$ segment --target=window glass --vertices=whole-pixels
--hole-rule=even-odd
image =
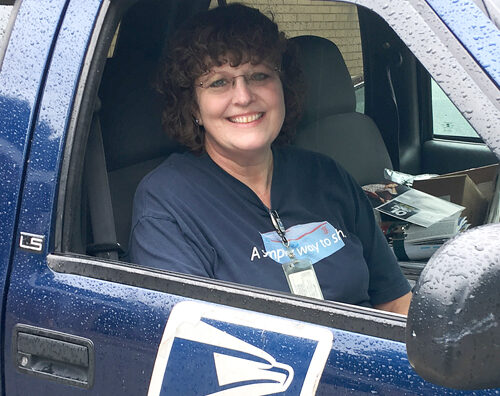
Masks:
[[[462,115],[459,111],[434,80],[433,79],[431,84],[432,100],[433,133],[436,136],[460,137],[471,138],[479,138],[478,134],[475,131]]]
[[[116,30],[109,48],[108,53],[108,58],[113,58],[114,56],[115,51],[116,47],[116,44],[118,37],[120,29],[120,24],[119,24]]]
[[[356,104],[356,112],[363,113],[364,113],[365,109],[365,95],[364,84],[364,80],[361,75],[360,78],[356,80],[357,79],[353,79],[354,86],[355,90]]]
[[[343,56],[351,76],[356,94],[356,111],[364,113],[364,102],[363,65],[361,41],[357,9],[355,5],[337,2],[320,2],[312,0],[284,0],[279,4],[265,0],[246,0],[245,4],[258,8],[263,12],[273,15],[281,30],[285,32],[289,38],[302,35],[313,35],[329,39],[336,44]],[[217,6],[217,0],[212,0],[212,7]],[[228,4],[239,0],[228,0]]]

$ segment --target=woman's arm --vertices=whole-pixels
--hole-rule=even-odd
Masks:
[[[410,302],[412,297],[412,293],[408,291],[408,293],[394,300],[384,303],[373,306],[377,309],[383,310],[400,314],[407,315],[408,313]]]

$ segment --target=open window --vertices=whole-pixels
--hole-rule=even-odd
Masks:
[[[95,73],[90,73],[87,81],[85,111],[92,114],[86,121],[82,121],[71,150],[73,158],[80,157],[85,166],[79,169],[75,162],[71,170],[74,174],[74,192],[69,191],[67,197],[67,213],[63,241],[63,250],[84,254],[126,259],[132,201],[136,186],[142,177],[164,160],[168,155],[185,149],[168,138],[160,126],[160,110],[154,84],[158,65],[165,50],[163,46],[166,39],[180,22],[198,9],[208,8],[209,4],[205,1],[196,2],[196,7],[188,7],[179,2],[164,2],[148,0],[119,4],[112,2],[106,16],[92,62]],[[363,107],[363,91],[359,84],[363,81],[363,70],[359,28],[356,6],[338,3],[323,3],[318,6],[312,4],[297,6],[285,13],[280,6],[269,3],[262,11],[272,14],[289,36],[312,34],[335,40],[346,61],[352,83],[357,85],[358,109]]]
[[[130,1],[111,1],[98,26],[99,33],[89,54],[89,69],[83,74],[82,93],[78,120],[66,146],[66,181],[60,196],[60,213],[64,213],[59,251],[87,257],[109,259],[127,266],[127,252],[134,192],[140,180],[172,153],[186,149],[170,140],[162,130],[160,122],[160,109],[154,82],[158,65],[166,48],[162,45],[179,23],[192,14],[210,6],[209,1],[155,0]],[[424,130],[432,123],[429,114],[430,89],[426,93],[418,87],[423,65],[384,19],[366,7],[340,2],[320,2],[312,0],[288,5],[268,3],[261,10],[271,12],[279,24],[291,37],[310,35],[325,38],[339,49],[346,66],[352,115],[360,127],[350,128],[348,133],[333,135],[318,147],[338,160],[344,154],[347,170],[359,175],[362,185],[367,171],[376,170],[382,177],[384,167],[391,167],[411,173],[422,173],[441,166],[442,152],[454,157],[457,149],[446,145],[427,150],[428,135]],[[478,150],[467,148],[482,164],[491,163],[494,156],[484,147]],[[298,134],[296,144],[309,148],[305,143],[312,140],[307,133],[311,131],[306,124]],[[324,75],[324,86],[338,75],[334,69]],[[458,161],[454,164],[458,170],[470,166],[470,160]],[[354,135],[369,124],[370,128],[364,136]],[[331,98],[338,96],[338,91],[332,90]],[[349,147],[337,154],[338,147]]]

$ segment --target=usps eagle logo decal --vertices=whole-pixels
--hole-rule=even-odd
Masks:
[[[185,396],[194,395],[224,396],[241,395],[269,395],[278,393],[284,395],[309,395],[314,394],[332,347],[333,339],[332,332],[326,328],[271,316],[207,303],[186,301],[175,306],[167,322],[157,354],[149,389],[148,396],[181,395]]]

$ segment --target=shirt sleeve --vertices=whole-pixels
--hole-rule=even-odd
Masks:
[[[375,219],[372,206],[368,199],[363,191],[355,181],[351,179],[352,186],[356,195],[357,208],[356,225],[357,233],[363,245],[364,257],[369,269],[369,286],[368,291],[372,305],[376,305],[394,300],[408,293],[411,289],[410,285],[403,274],[395,256],[388,244],[385,237]]]
[[[212,269],[209,258],[203,251],[184,234],[178,225],[173,219],[163,218],[158,218],[151,216],[146,216],[139,219],[134,226],[132,230],[129,245],[129,253],[130,261],[143,266],[169,270],[189,274],[207,277],[213,277]]]

